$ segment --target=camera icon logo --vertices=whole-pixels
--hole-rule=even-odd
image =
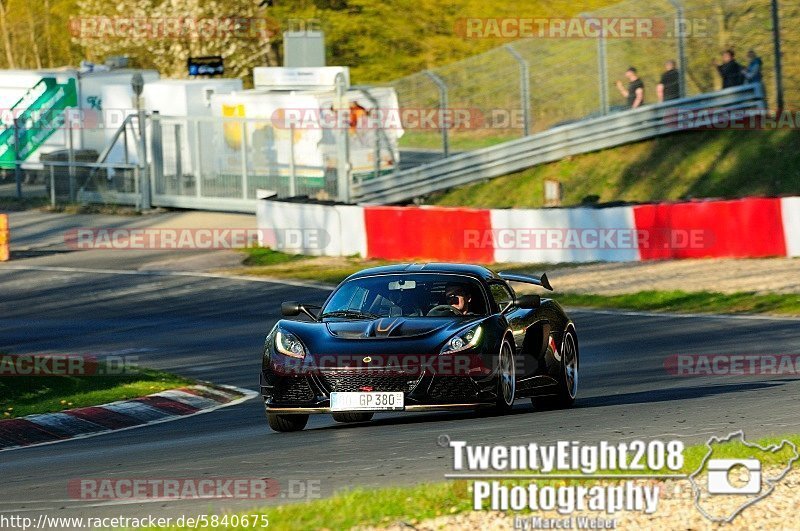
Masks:
[[[747,495],[758,494],[761,489],[761,462],[757,459],[708,459],[707,487],[710,494],[721,495]],[[730,476],[736,473],[737,469],[742,467],[746,470],[747,476],[746,483],[741,485],[733,484],[736,480]]]

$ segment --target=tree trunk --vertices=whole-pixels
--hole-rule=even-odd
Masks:
[[[57,66],[54,64],[51,34],[50,4],[50,0],[44,0],[44,6],[45,10],[44,19],[44,24],[45,48],[47,60],[47,66],[52,67]]]
[[[42,69],[42,64],[36,32],[36,27],[34,19],[32,13],[28,20],[32,49],[34,56],[35,64],[37,69]]]
[[[6,60],[8,64],[8,68],[12,69],[16,68],[16,62],[14,58],[9,31],[7,26],[6,9],[5,5],[0,0],[0,33],[2,33],[3,41],[3,45],[5,50]]]

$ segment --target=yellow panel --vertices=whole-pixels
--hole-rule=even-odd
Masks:
[[[242,139],[242,124],[239,122],[224,122],[223,126],[224,132],[224,138],[227,145],[233,149],[238,149],[241,147]],[[245,114],[244,104],[230,105],[222,104],[222,111],[223,117],[244,117]]]

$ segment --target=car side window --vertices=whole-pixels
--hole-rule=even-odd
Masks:
[[[489,285],[490,289],[490,293],[499,310],[501,311],[514,301],[514,295],[506,285],[498,282],[494,282]]]

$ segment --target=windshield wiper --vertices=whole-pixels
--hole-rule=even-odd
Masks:
[[[356,310],[335,310],[337,311],[327,312],[321,315],[320,318],[331,317],[340,317],[356,319],[376,319],[382,317],[373,313],[363,312]]]

